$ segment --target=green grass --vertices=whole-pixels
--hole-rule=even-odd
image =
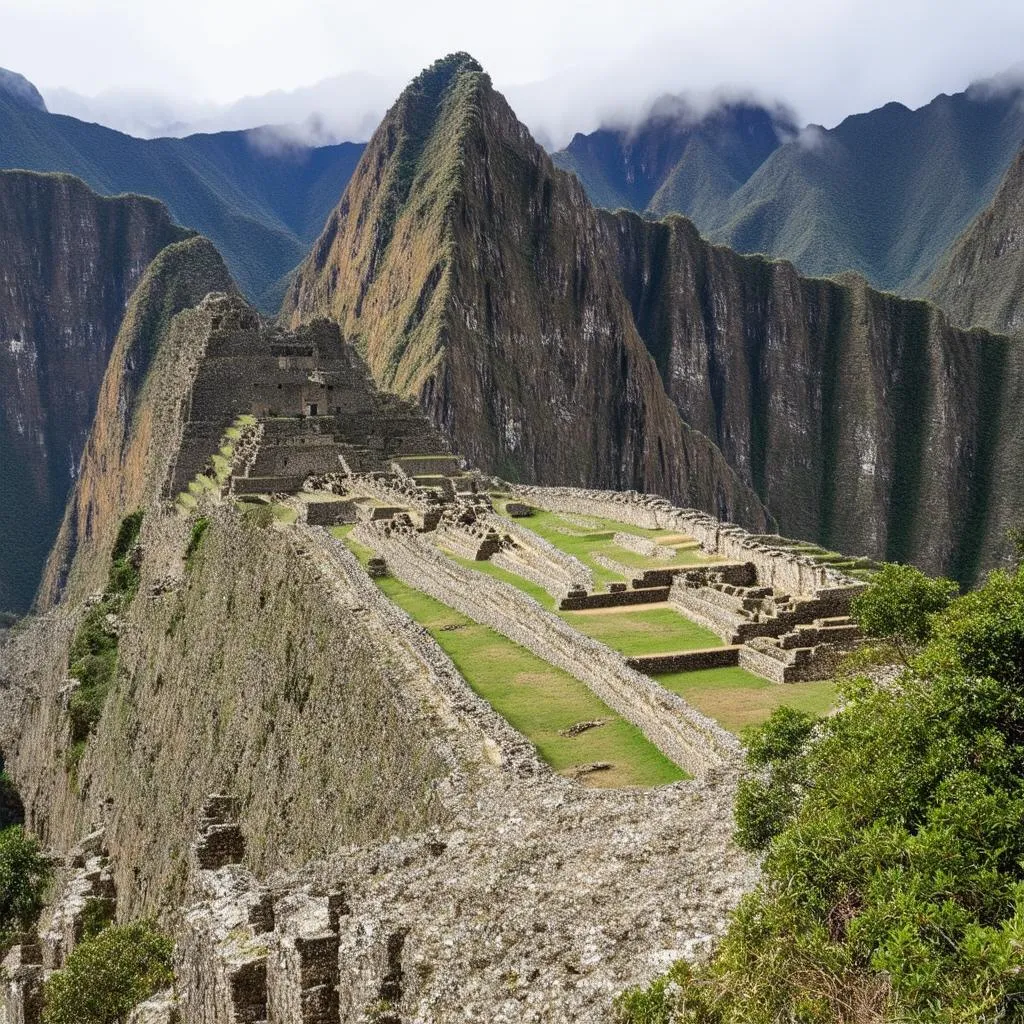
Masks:
[[[670,607],[644,610],[620,610],[585,612],[563,612],[560,616],[575,629],[603,643],[627,657],[724,646],[722,640],[709,630],[692,622]]]
[[[836,687],[830,682],[775,684],[737,667],[664,674],[655,677],[662,686],[679,695],[727,729],[738,734],[745,728],[765,721],[776,707],[785,705],[795,709],[817,714],[825,713],[833,706],[836,698]]]
[[[474,570],[511,585],[535,599],[547,610],[555,610],[555,599],[541,586],[514,573],[493,564],[489,561],[477,561],[461,557],[446,551],[446,556],[461,566]]]
[[[476,623],[425,594],[391,577],[375,580],[385,594],[431,633],[477,694],[484,698],[536,747],[540,756],[558,772],[565,772],[575,766],[599,761],[610,762],[615,768],[582,777],[585,785],[608,787],[661,785],[683,779],[687,775],[657,750],[636,727],[619,717],[582,683],[494,631]],[[606,723],[569,739],[557,733],[576,723],[603,718]],[[373,552],[347,537],[346,543],[364,565]]]
[[[625,549],[614,543],[613,537],[616,532],[627,532],[663,543],[666,537],[675,536],[663,530],[642,528],[598,517],[582,517],[597,525],[598,529],[588,530],[565,519],[554,513],[538,510],[532,516],[518,521],[519,525],[537,534],[560,550],[577,558],[592,571],[595,585],[598,589],[606,589],[609,583],[628,581],[632,577],[610,570],[594,561],[594,555],[602,555],[637,570],[637,575],[645,569],[667,568],[671,566],[705,564],[710,560],[699,549],[687,548],[677,552],[677,557],[670,561],[659,561]],[[498,502],[499,511],[504,509],[503,502]],[[579,535],[561,532],[568,529]]]

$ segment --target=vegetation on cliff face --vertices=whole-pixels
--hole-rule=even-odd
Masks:
[[[69,674],[80,683],[70,697],[69,706],[71,747],[68,758],[68,767],[76,767],[84,750],[85,742],[99,721],[107,695],[116,678],[119,640],[117,619],[126,612],[138,588],[140,576],[138,563],[142,553],[136,547],[143,515],[141,510],[123,519],[112,552],[107,586],[101,598],[87,609],[72,641],[69,653]]]
[[[739,819],[747,842],[766,849],[762,883],[741,904],[722,943],[708,962],[698,966],[680,965],[649,989],[627,993],[618,1004],[619,1021],[703,1024],[772,1024],[783,1019],[809,1024],[871,1020],[952,1023],[1016,1019],[1024,992],[1020,953],[1024,942],[1024,568],[995,571],[978,590],[957,599],[928,619],[931,638],[899,679],[879,686],[862,677],[848,685],[846,707],[819,723],[789,712],[775,716],[750,743],[751,762],[760,772],[762,799],[748,802]],[[892,590],[892,581],[882,580],[875,587]]]
[[[953,321],[965,327],[978,326],[1017,336],[1024,336],[1024,150],[1020,150],[1011,165],[991,202],[954,243],[926,285],[925,293],[946,310]]]
[[[44,903],[45,892],[51,876],[50,862],[43,854],[36,839],[26,834],[20,825],[0,829],[0,959],[5,954],[21,933],[34,926]]]
[[[95,935],[84,938],[69,955],[64,966],[47,979],[44,991],[44,1024],[121,1024],[136,1005],[173,983],[172,941],[151,923],[143,921],[121,926],[106,927]]]
[[[0,506],[0,611],[27,612],[40,581],[41,570],[55,538],[97,404],[97,395],[128,299],[147,266],[162,249],[189,234],[171,223],[167,210],[157,201],[136,196],[103,199],[71,176],[0,171],[0,259],[6,284],[0,299],[0,449],[3,453],[3,500]]]

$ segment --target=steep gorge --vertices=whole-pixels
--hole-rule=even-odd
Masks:
[[[0,450],[2,457],[3,498],[0,511],[0,611],[24,612],[29,608],[77,471],[79,458],[95,412],[98,391],[128,299],[149,263],[164,247],[191,234],[173,224],[163,204],[137,195],[102,199],[75,177],[0,171]]]
[[[327,314],[362,348],[380,385],[418,400],[457,447],[481,467],[514,479],[648,490],[757,528],[773,516],[783,531],[861,554],[907,560],[969,581],[1003,555],[1005,529],[1024,516],[1024,491],[1013,468],[1024,449],[1019,389],[1021,349],[1006,339],[954,330],[933,307],[874,292],[860,281],[803,279],[791,267],[709,245],[682,217],[656,222],[593,210],[576,179],[554,167],[473,59],[463,53],[435,63],[405,91],[375,134],[345,194],[289,291],[283,313],[293,324]]]

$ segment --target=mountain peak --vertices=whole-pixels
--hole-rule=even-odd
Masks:
[[[0,93],[8,95],[20,102],[40,111],[46,112],[47,108],[44,99],[38,90],[29,80],[18,73],[0,67]]]

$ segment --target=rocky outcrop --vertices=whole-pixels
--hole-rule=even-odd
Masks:
[[[329,315],[364,352],[373,375],[383,387],[416,399],[470,463],[513,479],[619,487],[638,486],[752,525],[769,521],[761,502],[736,477],[712,443],[684,423],[667,397],[634,325],[611,263],[601,252],[597,216],[576,180],[555,168],[470,56],[457,54],[428,68],[403,94],[375,134],[347,190],[289,291],[284,313],[293,324]]]
[[[189,234],[172,223],[166,209],[156,201],[137,196],[102,198],[71,176],[0,171],[0,448],[3,452],[3,500],[0,507],[0,611],[25,612],[30,605],[77,473],[83,446],[95,413],[99,389],[128,299],[150,262],[163,248]]]
[[[992,201],[956,241],[926,285],[925,293],[946,310],[952,320],[965,327],[977,326],[1016,336],[1024,336],[1024,150],[1021,150],[1011,165]]]
[[[1021,455],[1020,349],[1003,339],[956,331],[933,306],[874,292],[861,281],[803,279],[789,266],[710,245],[681,217],[659,222],[593,210],[576,181],[553,166],[471,58],[458,55],[433,65],[403,94],[371,142],[342,200],[290,290],[284,313],[294,323],[327,314],[366,352],[370,368],[381,385],[417,400],[472,463],[513,480],[647,490],[755,528],[771,514],[784,532],[856,554],[908,561],[970,582],[1005,554],[1004,530],[1024,514],[1024,489],[1011,471]]]

